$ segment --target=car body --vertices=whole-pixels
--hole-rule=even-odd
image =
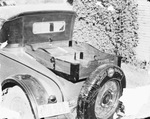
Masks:
[[[16,6],[12,6],[8,8],[2,8],[4,14],[0,16],[1,18],[5,19],[1,27],[0,35],[0,39],[1,43],[7,42],[6,46],[0,50],[0,77],[2,84],[2,88],[3,92],[6,96],[3,101],[8,100],[6,97],[8,92],[7,89],[10,89],[16,86],[20,87],[28,99],[32,114],[34,119],[44,118],[47,119],[60,118],[58,119],[66,118],[70,118],[74,119],[77,115],[78,118],[92,119],[91,115],[86,117],[87,112],[83,109],[88,107],[82,107],[79,103],[84,104],[87,102],[83,99],[86,92],[87,87],[89,91],[87,94],[91,96],[90,92],[92,92],[96,82],[102,83],[100,81],[104,83],[108,82],[113,85],[110,89],[108,88],[103,97],[102,102],[104,106],[109,104],[113,99],[113,95],[117,99],[122,93],[122,89],[126,86],[125,80],[125,76],[123,72],[120,68],[120,64],[121,60],[116,56],[104,53],[103,53],[89,44],[77,42],[72,40],[73,34],[73,30],[76,14],[71,8],[68,4],[51,4],[47,5],[41,4],[43,5],[37,5],[33,7],[29,5],[28,7],[22,6],[18,7]],[[119,89],[118,94],[114,95],[113,92],[113,87],[115,91]],[[114,75],[118,83],[113,82],[112,78]],[[95,75],[99,75],[100,79],[99,80],[95,79]],[[13,101],[17,97],[13,97],[11,101],[9,107]],[[110,115],[107,116],[107,118],[114,113],[114,108]],[[90,88],[88,84],[89,81],[92,86]],[[93,117],[93,119],[99,117],[99,115]],[[81,112],[86,114],[82,116]],[[5,16],[6,12],[9,14]],[[13,94],[15,96],[15,90]],[[13,106],[17,105],[15,103]]]

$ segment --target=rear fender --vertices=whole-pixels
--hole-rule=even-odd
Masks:
[[[12,87],[16,85],[17,85],[23,90],[26,95],[28,99],[33,113],[36,119],[38,119],[38,113],[37,106],[40,105],[47,104],[48,102],[48,95],[46,91],[42,85],[41,86],[40,82],[33,77],[29,75],[15,75],[17,76],[10,77],[3,81],[2,84],[2,90],[6,89],[7,88]]]
[[[118,77],[118,80],[117,80],[120,84],[121,88],[122,86],[122,92],[124,87],[125,89],[126,87],[126,78],[124,73],[120,67],[111,63],[106,63],[108,64],[104,64],[98,67],[95,71],[96,73],[98,71],[99,72],[100,70],[101,74],[100,72],[100,77],[104,77],[100,80],[98,81],[102,83],[101,84],[105,83],[106,81],[109,80],[114,77]],[[106,78],[107,77],[108,77],[108,73],[107,75],[108,72],[107,72],[109,68],[113,68],[115,72],[113,77],[110,78]],[[91,75],[87,81],[87,83],[90,82],[92,84],[96,83],[95,82],[95,80],[93,80],[93,73],[95,72],[91,73]],[[102,80],[105,78],[107,79],[108,80]],[[90,79],[92,80],[89,80]]]
[[[107,69],[112,68],[116,71],[115,72],[119,74],[121,76],[117,77],[121,80],[118,80],[122,87],[123,88],[121,89],[126,88],[126,78],[124,73],[120,67],[121,66],[113,65],[115,64],[111,64],[107,63],[109,64],[104,64],[101,66],[97,68],[102,71],[103,73],[103,71],[107,71]],[[120,64],[119,62],[121,62],[121,57],[118,57],[118,62]]]

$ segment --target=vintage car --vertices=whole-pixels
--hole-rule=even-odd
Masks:
[[[104,53],[86,43],[74,41],[72,40],[74,24],[76,15],[69,4],[56,4],[43,4],[32,6],[31,5],[2,7],[0,9],[0,13],[1,23],[0,38],[1,46],[3,43],[8,44],[4,47],[1,47],[0,52],[0,80],[3,92],[2,101],[2,105],[19,113],[22,119],[111,119],[118,106],[119,98],[122,94],[123,90],[126,86],[126,81],[125,76],[121,68],[121,58],[110,54]]]

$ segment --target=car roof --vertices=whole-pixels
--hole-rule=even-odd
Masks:
[[[27,12],[43,11],[73,11],[73,9],[71,5],[66,3],[50,3],[48,4],[38,4],[34,5],[32,4],[24,5],[12,6],[8,6],[0,7],[0,19],[3,19],[8,20],[10,18],[22,13]]]

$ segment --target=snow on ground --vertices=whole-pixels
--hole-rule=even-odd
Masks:
[[[131,116],[135,118],[142,118],[149,117],[150,115],[150,94],[149,89],[150,91],[150,85],[146,85],[148,86],[144,86],[135,88],[128,88],[124,89],[124,91],[123,95],[120,99],[123,103],[125,107],[125,115],[127,116]]]
[[[9,109],[4,107],[1,105],[2,98],[1,94],[2,96],[1,84],[0,87],[0,119],[20,119],[20,116],[18,112],[15,112]]]
[[[21,119],[19,113],[15,112],[4,107],[0,106],[0,119]]]
[[[130,66],[132,65],[122,63],[121,69],[122,68],[125,74],[127,82],[127,88],[133,88],[143,86],[149,85],[150,83],[150,74],[147,73],[149,72],[142,69],[137,69],[136,67]]]
[[[147,117],[150,117],[150,91],[149,93],[150,87],[150,76],[147,71],[141,69],[137,69],[134,67],[130,65],[122,64],[122,68],[126,76],[127,83],[127,87],[128,88],[124,89],[123,95],[120,99],[123,103],[125,107],[125,114],[126,116],[121,119],[139,119]]]

